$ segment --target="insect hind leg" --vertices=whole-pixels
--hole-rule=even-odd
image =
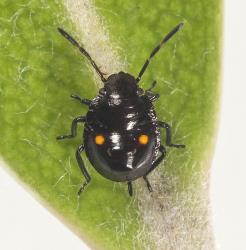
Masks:
[[[85,150],[84,145],[80,145],[77,150],[76,153],[76,158],[80,169],[86,180],[81,186],[78,192],[78,196],[80,196],[80,195],[84,190],[87,185],[88,185],[91,180],[91,178],[86,168],[85,167],[83,160],[80,154]]]
[[[149,181],[147,178],[146,174],[144,177],[143,175],[143,178],[145,181],[147,185],[147,187],[149,191],[149,192],[153,192],[153,190]]]
[[[159,149],[159,151],[161,154],[154,162],[149,170],[145,175],[145,177],[155,169],[164,159],[166,155],[166,151],[164,146],[161,145]]]
[[[128,191],[130,196],[134,195],[133,194],[132,182],[130,181],[128,181],[127,185],[128,183]]]

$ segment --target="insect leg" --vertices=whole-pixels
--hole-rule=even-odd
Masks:
[[[154,93],[150,91],[146,91],[146,93],[145,93],[149,100],[152,102],[156,101],[160,96],[157,92],[157,94],[154,94]]]
[[[155,79],[152,83],[150,88],[145,91],[152,91],[152,89],[156,86],[157,82]]]
[[[79,101],[79,102],[88,106],[90,106],[91,102],[91,100],[85,99],[83,99],[77,95],[72,94],[71,97],[72,98],[73,98]]]
[[[89,54],[84,48],[80,46],[76,40],[65,31],[63,29],[59,28],[58,29],[58,30],[60,33],[62,35],[70,42],[76,47],[77,47],[82,54],[89,60],[91,64],[94,68],[100,77],[102,81],[102,82],[106,82],[107,80],[108,79],[104,78],[103,74],[100,70],[99,68]]]
[[[82,185],[79,190],[78,192],[78,196],[80,195],[83,190],[84,192],[85,187],[88,185],[91,180],[91,178],[88,172],[85,167],[83,160],[80,154],[85,150],[84,145],[80,145],[77,150],[76,153],[76,158],[80,169],[86,180]]]
[[[143,178],[145,181],[147,185],[149,192],[153,192],[153,190],[149,182],[149,180],[148,180],[146,175],[144,176],[143,177]]]
[[[165,157],[166,153],[165,147],[161,145],[159,149],[159,150],[161,154],[154,162],[149,170],[145,175],[145,177],[151,172],[162,162]]]
[[[166,130],[166,145],[170,147],[183,148],[185,147],[185,145],[177,144],[173,144],[171,141],[171,129],[170,125],[165,122],[160,122],[162,121],[158,122],[159,127],[167,129]]]
[[[72,121],[71,130],[71,134],[69,135],[63,135],[59,136],[55,139],[60,140],[67,138],[72,138],[76,136],[77,132],[77,124],[80,123],[87,121],[85,120],[87,119],[83,116],[81,116],[76,118]]]
[[[130,181],[126,184],[128,184],[128,191],[130,196],[134,195],[133,194],[132,182]]]
[[[156,101],[159,97],[161,95],[157,94],[154,94],[152,91],[152,90],[155,86],[157,82],[156,81],[152,81],[154,82],[152,83],[150,88],[145,91],[145,94],[151,102],[152,102]]]

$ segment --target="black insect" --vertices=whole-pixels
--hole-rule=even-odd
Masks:
[[[56,137],[58,140],[75,137],[77,133],[77,123],[84,123],[83,143],[78,148],[76,152],[76,158],[81,171],[86,180],[78,191],[78,196],[82,192],[91,180],[91,177],[86,169],[80,154],[84,151],[92,165],[102,176],[113,181],[120,182],[127,182],[129,194],[132,196],[132,182],[138,178],[143,177],[150,192],[152,192],[152,188],[147,178],[148,174],[156,168],[164,158],[166,154],[165,148],[160,141],[160,128],[166,129],[166,145],[170,147],[184,148],[184,145],[173,144],[171,140],[171,128],[166,122],[158,121],[156,115],[154,108],[152,103],[159,98],[159,94],[154,94],[152,90],[156,84],[155,80],[151,87],[145,91],[138,86],[139,82],[147,67],[150,61],[159,50],[184,24],[180,23],[172,31],[167,34],[158,46],[154,48],[136,78],[127,73],[121,72],[111,75],[106,79],[104,75],[86,50],[79,45],[76,40],[62,29],[58,27],[58,31],[76,47],[89,60],[104,84],[104,87],[99,90],[99,94],[92,100],[84,99],[76,95],[71,95],[71,97],[88,106],[89,110],[86,115],[77,117],[73,120],[71,128],[71,134]]]

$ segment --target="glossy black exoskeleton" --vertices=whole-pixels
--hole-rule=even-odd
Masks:
[[[171,32],[167,34],[161,42],[151,53],[149,57],[144,64],[137,78],[127,73],[121,72],[111,75],[106,79],[103,74],[87,52],[68,34],[63,29],[58,28],[59,32],[73,44],[90,62],[100,77],[104,86],[93,100],[83,99],[76,95],[71,95],[71,97],[88,106],[89,110],[85,116],[79,116],[73,120],[71,128],[71,134],[56,137],[58,140],[75,137],[77,133],[77,123],[84,123],[84,133],[83,144],[79,146],[76,152],[76,157],[79,166],[86,180],[79,190],[78,195],[82,192],[91,179],[89,174],[86,169],[80,154],[84,151],[92,165],[102,176],[113,181],[122,182],[127,182],[129,194],[132,195],[132,182],[138,178],[143,177],[150,192],[152,188],[146,176],[156,168],[165,157],[166,151],[160,140],[160,128],[166,128],[166,145],[172,147],[183,148],[184,145],[173,144],[171,140],[171,130],[169,124],[157,120],[156,114],[152,103],[160,96],[151,92],[157,82],[154,81],[149,89],[145,91],[138,86],[139,82],[149,63],[152,58],[159,50],[183,25],[183,22],[174,28]]]

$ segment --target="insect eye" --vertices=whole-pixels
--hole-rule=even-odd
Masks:
[[[137,89],[137,94],[139,95],[143,95],[144,94],[144,90],[140,88]]]
[[[98,145],[103,145],[105,141],[105,139],[103,135],[96,135],[95,138],[95,143]]]
[[[99,89],[100,96],[101,95],[105,95],[106,93],[106,92],[105,88],[103,88]]]
[[[138,141],[141,145],[146,145],[148,143],[149,139],[148,135],[143,134],[139,136]]]

